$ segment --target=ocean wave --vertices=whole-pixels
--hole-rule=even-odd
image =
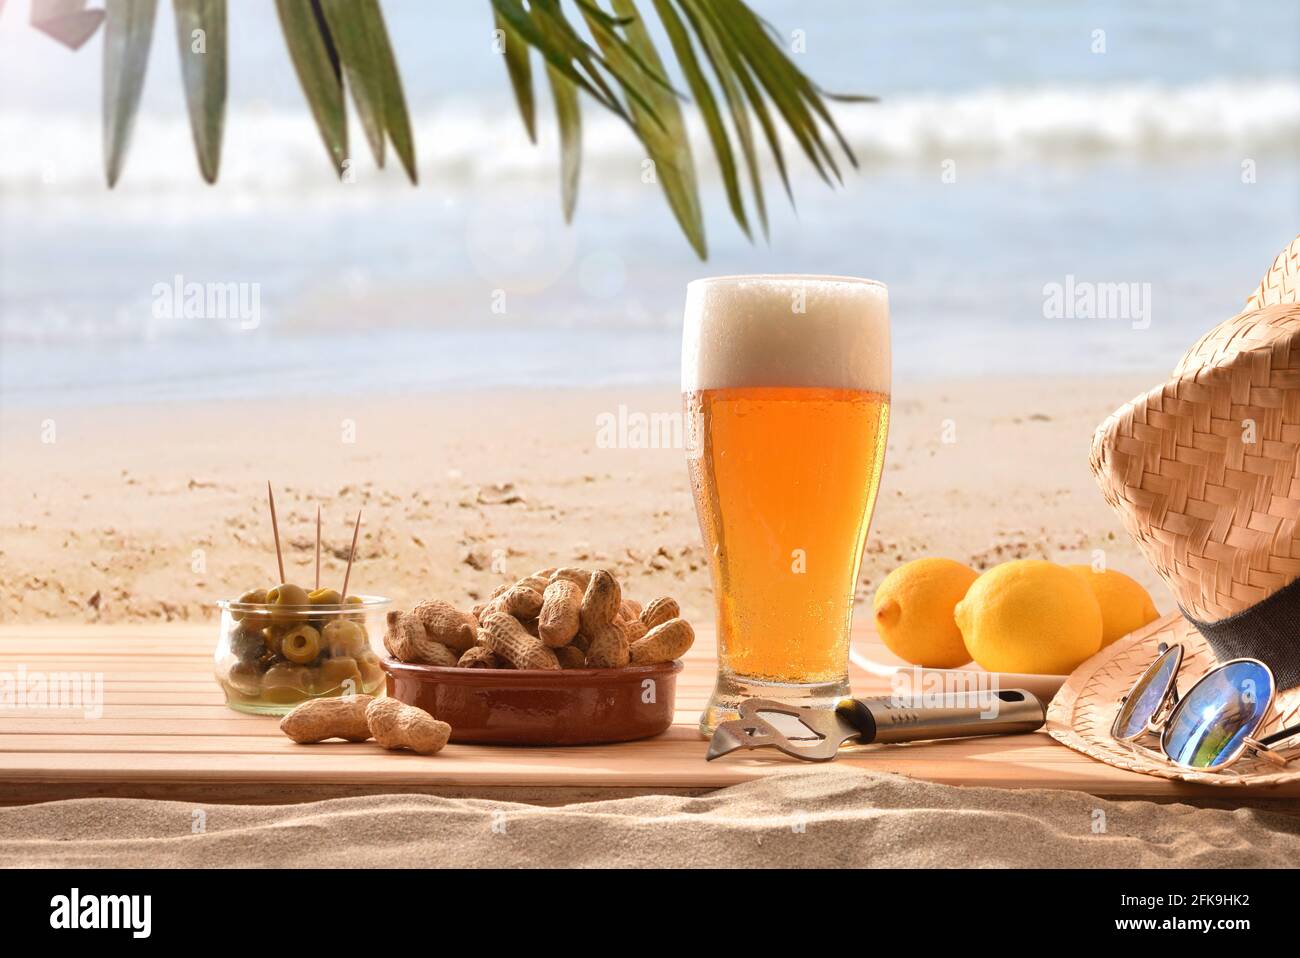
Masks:
[[[1087,160],[1121,154],[1148,157],[1220,150],[1263,151],[1295,148],[1300,142],[1300,83],[1291,78],[1237,79],[1178,86],[1140,85],[981,90],[959,94],[902,94],[878,104],[837,107],[837,117],[858,157],[869,164],[907,163],[930,158],[973,158],[1012,164],[1059,157]],[[557,159],[552,124],[543,117],[539,146],[530,145],[510,104],[458,101],[413,118],[422,181],[449,190],[480,182],[553,178]],[[246,106],[227,115],[219,209],[238,210],[240,201],[327,192],[337,198],[337,185],[305,106],[294,114]],[[0,112],[0,191],[9,201],[103,193],[99,116],[92,114],[40,114],[7,110]],[[183,114],[142,114],[118,193],[194,192],[202,189],[192,154],[188,124]],[[584,163],[591,170],[615,168],[638,174],[611,178],[601,188],[640,188],[640,150],[619,120],[589,107],[584,122]],[[374,175],[368,157],[360,162],[352,187],[360,194],[395,188],[403,181],[394,156],[385,175]],[[698,149],[705,148],[704,132],[692,111],[690,128]],[[705,177],[716,176],[712,162],[700,164]],[[365,150],[359,129],[352,130],[352,143]],[[795,162],[796,175],[811,175],[804,164]]]

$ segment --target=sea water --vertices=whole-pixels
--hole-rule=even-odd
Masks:
[[[74,55],[12,15],[0,17],[0,372],[0,402],[18,404],[135,402],[320,393],[400,393],[467,387],[675,383],[684,285],[700,275],[746,272],[815,272],[879,277],[891,287],[896,379],[1167,370],[1202,331],[1235,312],[1300,222],[1300,51],[1294,43],[1259,44],[1259,22],[1280,38],[1298,35],[1300,10],[1291,2],[1055,5],[754,0],[812,76],[830,90],[879,94],[881,103],[835,108],[862,167],[833,192],[818,181],[792,142],[786,145],[798,210],[791,209],[769,164],[770,239],[749,243],[730,219],[706,138],[691,115],[711,258],[700,264],[686,244],[626,128],[586,104],[583,179],[576,222],[566,226],[559,209],[557,146],[544,94],[536,148],[524,136],[492,38],[488,3],[432,4],[393,0],[385,4],[416,133],[421,185],[407,185],[390,150],[388,170],[375,171],[359,127],[352,130],[355,175],[343,184],[333,175],[294,78],[272,8],[251,4],[231,12],[230,102],[219,185],[199,180],[179,83],[170,8],[161,5],[143,104],[120,185],[103,185],[99,114],[100,38]]]

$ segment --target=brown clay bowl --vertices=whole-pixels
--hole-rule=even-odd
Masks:
[[[581,745],[629,741],[658,735],[672,725],[677,673],[683,669],[681,661],[620,669],[577,669],[561,671],[454,668],[403,663],[384,658],[389,696],[424,709],[452,726],[451,742],[515,745]]]

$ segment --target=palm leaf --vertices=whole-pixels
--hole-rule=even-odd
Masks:
[[[150,50],[157,0],[106,0],[103,75],[103,127],[106,179],[111,189],[119,178],[138,108]]]
[[[625,18],[626,42],[618,42],[611,36],[613,29],[582,8],[589,21],[603,24],[593,31],[605,57],[619,76],[639,74],[645,75],[645,92],[660,120],[656,123],[636,100],[631,100],[630,107],[640,137],[655,165],[656,176],[668,200],[671,210],[698,256],[707,260],[707,249],[695,170],[684,120],[675,93],[667,83],[655,84],[651,77],[663,78],[663,66],[633,0],[613,0],[614,10]]]
[[[501,16],[499,12],[494,11],[494,20],[503,40],[503,53],[509,78],[519,111],[530,140],[535,144],[537,140],[535,121],[535,104],[529,47]]]
[[[685,0],[693,5],[699,15],[708,22],[724,42],[725,53],[739,73],[748,70],[767,94],[818,174],[829,185],[835,185],[827,171],[828,166],[838,181],[840,175],[832,157],[828,162],[823,162],[828,151],[822,141],[820,132],[807,109],[795,92],[782,84],[778,77],[784,56],[778,49],[777,56],[763,55],[765,51],[755,51],[736,34],[733,23],[720,15],[713,3],[702,3],[698,0]]]
[[[386,127],[384,115],[384,102],[379,81],[377,55],[373,37],[367,26],[363,4],[357,0],[319,0],[331,38],[337,50],[347,90],[350,94],[377,165],[382,168],[385,161]]]
[[[581,114],[578,96],[579,85],[557,67],[548,63],[547,73],[560,134],[561,162],[561,185],[562,207],[566,222],[571,222],[576,208],[581,168],[582,138]],[[554,27],[543,23],[538,29],[542,35],[548,38]]]
[[[681,19],[667,0],[653,0],[658,15],[665,29],[704,122],[722,175],[729,206],[735,219],[747,236],[751,236],[732,147],[716,99],[696,57],[690,38]],[[762,217],[766,231],[765,211]],[[760,211],[762,207],[760,190],[759,197]]]
[[[348,158],[347,128],[341,65],[317,0],[276,0],[277,11],[291,59],[325,146],[338,174],[342,177]]]
[[[605,107],[624,119],[628,119],[626,112],[618,101],[607,96],[606,91],[599,88],[575,67],[573,57],[548,32],[543,30],[520,0],[490,0],[494,10],[524,42],[538,50],[550,66],[570,82],[589,94]]]
[[[374,39],[379,75],[379,86],[383,104],[386,131],[412,184],[418,182],[413,138],[400,75],[378,0],[362,0],[368,25]]]
[[[541,54],[555,108],[560,141],[562,202],[566,220],[575,214],[581,169],[582,127],[580,92],[624,121],[648,153],[673,215],[700,257],[708,255],[696,171],[679,92],[674,87],[635,0],[487,0],[503,39],[507,75],[529,139],[537,141],[532,51]],[[767,235],[768,217],[753,121],[757,119],[788,197],[794,200],[779,127],[783,124],[822,179],[832,185],[842,178],[837,151],[855,168],[858,162],[827,105],[828,101],[861,103],[875,98],[825,92],[794,65],[774,27],[752,11],[745,0],[647,0],[659,18],[702,120],[718,164],[732,217],[751,240],[751,211]],[[342,177],[349,163],[347,100],[351,97],[377,165],[383,167],[390,142],[412,183],[418,181],[414,141],[400,75],[379,0],[276,0],[277,13],[291,60],[330,160]],[[120,177],[143,87],[158,0],[105,0],[104,11],[87,9],[88,0],[31,0],[31,24],[72,48],[80,47],[105,21],[104,86],[104,165],[110,187]],[[227,0],[173,0],[185,95],[200,171],[212,183],[219,173],[227,87]],[[209,49],[200,55],[191,45],[195,30],[202,30]],[[747,204],[740,168],[742,162],[753,196]]]
[[[183,79],[192,133],[202,176],[209,183],[215,183],[219,169],[227,89],[227,0],[174,0],[176,27]],[[195,51],[195,34],[200,31],[203,38],[203,50]]]

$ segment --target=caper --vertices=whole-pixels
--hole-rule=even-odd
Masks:
[[[315,661],[319,653],[321,644],[321,634],[312,626],[304,624],[297,626],[284,634],[280,640],[280,653],[291,662],[302,665]]]

